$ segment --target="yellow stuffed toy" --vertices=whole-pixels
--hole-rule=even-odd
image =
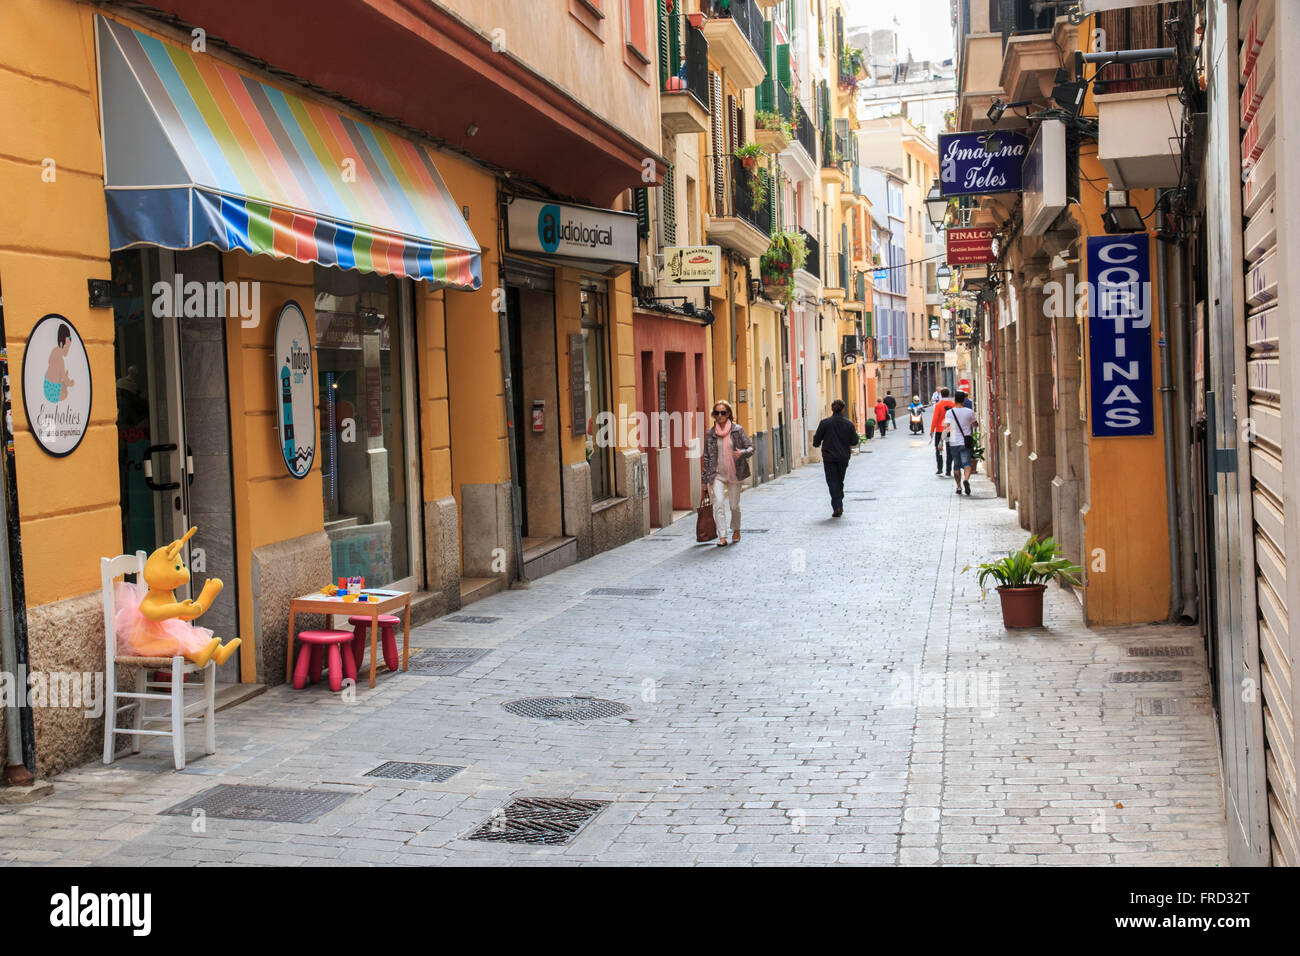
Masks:
[[[180,556],[181,546],[198,531],[193,526],[183,537],[153,552],[146,561],[142,583],[119,582],[115,588],[116,608],[114,623],[118,654],[128,656],[165,658],[180,655],[202,668],[211,660],[222,666],[242,643],[238,638],[224,644],[210,630],[189,623],[207,611],[223,587],[222,580],[214,578],[207,580],[197,600],[176,600],[174,590],[190,581],[190,573]]]

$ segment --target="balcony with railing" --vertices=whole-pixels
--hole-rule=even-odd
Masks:
[[[665,15],[660,21],[661,87],[661,123],[670,134],[681,135],[707,132],[710,127],[708,80],[708,42],[703,32],[684,22],[679,13]]]
[[[821,277],[821,251],[819,241],[808,232],[801,228],[796,230],[802,235],[807,252],[807,258],[801,271],[804,271],[819,281]]]
[[[710,243],[716,243],[750,258],[757,258],[766,251],[770,243],[773,198],[768,170],[759,166],[748,170],[740,157],[730,156],[721,164],[724,178],[723,187],[715,197],[713,214],[708,221],[707,237]],[[756,195],[754,177],[760,177],[767,184],[760,201]]]
[[[800,102],[793,105],[795,110],[794,129],[796,141],[800,144],[806,153],[810,163],[816,162],[817,154],[816,129]]]
[[[764,17],[754,0],[730,0],[729,4],[720,0],[703,0],[701,8],[706,17],[703,28],[713,56],[719,66],[731,73],[740,87],[749,88],[757,86],[767,74],[762,55],[765,48]]]

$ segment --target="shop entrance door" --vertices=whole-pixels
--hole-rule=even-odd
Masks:
[[[199,529],[180,552],[191,573],[191,583],[175,592],[178,599],[195,597],[209,577],[220,577],[226,586],[208,611],[196,622],[225,640],[238,636],[230,466],[229,414],[225,354],[223,307],[214,309],[220,269],[219,255],[211,249],[177,252],[141,248],[112,254],[113,303],[115,322],[115,373],[123,553],[150,552],[184,536],[191,525]],[[218,670],[218,680],[233,682],[240,680],[237,654]],[[187,310],[185,288],[191,289]]]

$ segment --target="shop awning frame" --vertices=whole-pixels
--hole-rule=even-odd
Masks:
[[[205,245],[421,280],[463,291],[481,287],[481,249],[438,172],[432,149],[240,71],[219,58],[157,38],[100,15],[96,23],[110,248],[116,250],[146,244],[181,250]]]

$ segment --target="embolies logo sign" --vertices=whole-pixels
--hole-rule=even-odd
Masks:
[[[63,315],[47,314],[39,320],[27,339],[22,366],[23,399],[32,434],[43,450],[56,457],[67,456],[78,446],[88,426],[92,395],[90,371],[86,349],[75,327]]]
[[[941,196],[948,197],[1022,191],[1022,167],[1029,150],[1029,141],[1023,134],[1008,132],[997,132],[1002,144],[997,151],[989,153],[981,141],[986,134],[981,132],[964,132],[939,135],[940,177]]]

